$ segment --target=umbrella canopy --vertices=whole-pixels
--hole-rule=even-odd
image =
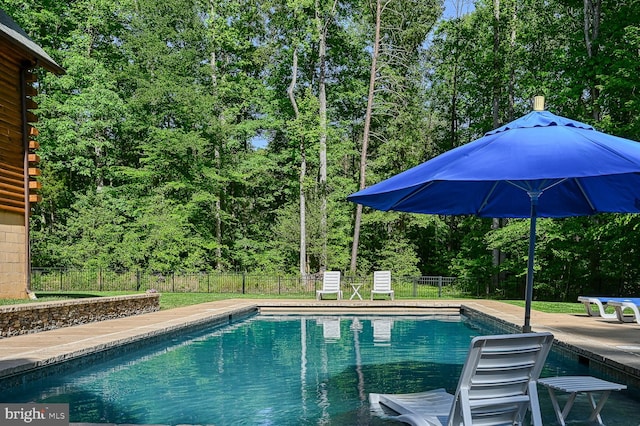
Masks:
[[[483,217],[531,218],[531,228],[526,296],[524,331],[530,331],[529,317],[533,286],[533,265],[536,217],[564,217],[590,215],[602,212],[640,213],[640,143],[600,132],[583,123],[555,115],[547,111],[534,111],[518,119],[487,133],[483,137],[438,156],[422,164],[349,196],[348,200],[377,209],[430,214],[461,215],[471,214]]]

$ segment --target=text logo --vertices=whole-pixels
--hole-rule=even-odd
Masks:
[[[0,404],[0,424],[3,426],[69,426],[69,404],[44,404],[26,403],[24,404]]]

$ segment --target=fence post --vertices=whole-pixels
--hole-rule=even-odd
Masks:
[[[278,293],[280,296],[281,292],[281,278],[282,277],[278,276]]]
[[[441,298],[442,296],[442,292],[443,278],[442,276],[438,276],[438,297]]]
[[[246,294],[245,291],[246,280],[245,273],[246,275],[246,271],[243,271],[242,274],[242,294]]]
[[[417,297],[417,289],[419,278],[414,278],[413,281],[413,293],[412,297]]]

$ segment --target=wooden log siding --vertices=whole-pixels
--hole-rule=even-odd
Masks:
[[[36,192],[41,186],[34,177],[40,174],[40,170],[36,167],[40,158],[33,152],[39,147],[35,139],[38,131],[32,126],[38,121],[33,111],[38,108],[34,100],[37,93],[35,84],[36,76],[33,72],[35,68],[43,68],[56,74],[63,74],[64,70],[14,22],[4,10],[0,9],[0,218],[3,222],[4,241],[0,241],[0,249],[6,261],[1,263],[3,267],[0,271],[0,294],[12,298],[25,298],[30,287],[30,276],[29,223],[30,203],[40,201],[40,197]],[[22,227],[18,222],[18,214],[25,221]]]
[[[22,113],[22,91],[20,87],[20,76],[22,59],[11,49],[1,49],[0,54],[0,210],[15,212],[25,214],[26,199],[25,201],[23,130]]]

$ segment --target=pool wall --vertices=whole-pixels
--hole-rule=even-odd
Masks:
[[[105,297],[94,297],[64,301],[57,301],[12,305],[0,307],[0,337],[8,337],[99,321],[125,317],[157,311],[161,308],[159,304],[160,297],[158,293]]]
[[[489,315],[482,311],[473,308],[463,304],[460,308],[460,313],[473,321],[477,321],[503,331],[506,333],[522,333],[522,328],[510,322],[491,315]]]

